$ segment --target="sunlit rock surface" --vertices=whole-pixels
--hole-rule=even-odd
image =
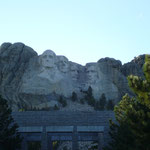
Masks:
[[[80,91],[85,91],[91,86],[93,90],[94,97],[98,100],[102,93],[105,94],[107,99],[113,99],[115,103],[126,93],[131,93],[128,86],[126,77],[130,74],[142,75],[142,67],[144,56],[140,56],[129,63],[122,65],[120,61],[112,58],[105,58],[101,59],[97,62],[92,63],[88,63],[84,66],[70,61],[64,56],[57,55],[54,51],[50,50],[43,51],[43,54],[38,56],[36,52],[31,48],[27,46],[22,43],[17,43],[13,44],[9,43],[3,43],[0,48],[0,94],[8,100],[10,105],[12,106],[13,110],[17,110],[23,106],[34,107],[38,108],[49,107],[54,107],[55,105],[59,106],[58,100],[61,94],[63,96],[68,100],[69,100],[73,92],[77,92],[78,98],[83,98],[83,93]]]

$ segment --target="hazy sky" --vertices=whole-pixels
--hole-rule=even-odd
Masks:
[[[58,55],[65,55],[70,60],[84,65],[86,62],[95,62],[104,57],[112,57],[120,60],[124,63],[132,60],[136,56],[146,53],[150,53],[150,0],[0,0],[0,45],[4,42],[21,42],[33,48],[40,55],[44,50],[49,49],[53,50]]]

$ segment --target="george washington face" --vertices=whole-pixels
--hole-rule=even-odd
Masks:
[[[46,50],[40,57],[40,62],[43,67],[48,68],[54,68],[56,59],[56,54],[51,50]]]

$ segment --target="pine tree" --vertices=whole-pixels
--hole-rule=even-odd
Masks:
[[[104,110],[105,108],[106,102],[106,98],[104,93],[103,92],[99,100],[99,104],[100,110]]]
[[[60,96],[58,101],[59,101],[60,104],[61,102],[62,107],[66,107],[67,106],[67,102],[63,97],[62,95]]]
[[[71,97],[72,101],[75,101],[73,102],[77,101],[78,97],[77,99],[77,94],[74,92],[72,92],[72,96]]]
[[[104,110],[107,102],[106,103],[106,98],[104,93],[102,93],[102,94],[98,101],[95,102],[95,108],[94,106],[95,110]]]
[[[87,91],[88,96],[89,98],[93,97],[93,91],[91,86],[90,85]]]
[[[0,147],[2,147],[6,150],[15,150],[20,148],[21,147],[21,143],[22,139],[17,131],[18,127],[18,126],[14,121],[11,115],[11,111],[12,112],[7,103],[7,100],[3,99],[0,95]]]
[[[128,82],[131,89],[132,89],[136,96],[132,98],[127,95],[128,94],[125,95],[117,106],[116,105],[114,111],[115,113],[116,119],[119,125],[118,126],[114,123],[111,123],[110,129],[110,136],[112,137],[112,141],[109,146],[109,147],[105,148],[105,150],[121,150],[126,148],[126,150],[150,150],[150,98],[150,55],[146,55],[145,59],[145,63],[143,67],[143,69],[145,77],[144,79],[140,77],[132,75],[128,76]],[[122,133],[122,130],[126,130],[126,134]],[[122,137],[122,140],[116,140],[119,139],[119,136]],[[125,137],[127,132],[128,134],[128,138]],[[134,145],[129,145],[131,144],[131,139],[133,144]],[[128,147],[125,146],[128,145]],[[113,131],[112,129],[113,126]]]
[[[55,110],[59,110],[59,107],[55,104],[53,109]]]
[[[128,125],[124,123],[116,124],[110,120],[110,133],[109,133],[111,137],[112,138],[110,143],[108,144],[110,145],[104,146],[106,147],[102,149],[104,150],[140,150],[138,149],[137,148],[135,143],[135,139],[134,136],[131,132]]]
[[[84,92],[86,94],[84,99],[87,100],[87,103],[92,106],[95,106],[95,99],[93,95],[93,91],[91,86],[89,86],[88,90]]]
[[[107,103],[106,108],[108,110],[113,110],[114,109],[114,105],[113,101],[115,100],[109,99]]]

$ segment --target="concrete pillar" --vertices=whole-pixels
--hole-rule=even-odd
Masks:
[[[26,133],[25,135],[24,133],[23,138],[21,145],[21,150],[28,150],[27,139]]]
[[[49,136],[47,137],[48,145],[48,150],[53,150],[53,141],[51,140],[51,136]]]
[[[41,134],[42,134],[41,148],[41,150],[48,150],[48,144],[47,137],[46,126],[43,126],[43,130]]]
[[[74,126],[72,138],[72,150],[79,150],[78,145],[78,139],[77,126]]]
[[[103,139],[104,141],[103,136],[103,132],[99,132],[101,133],[98,133],[98,150],[102,150],[103,144],[104,143]]]

